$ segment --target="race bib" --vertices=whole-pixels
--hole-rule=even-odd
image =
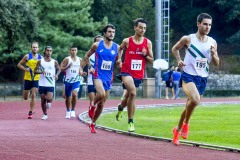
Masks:
[[[52,77],[51,73],[49,72],[45,72],[44,75],[46,77]]]
[[[76,74],[77,73],[77,69],[71,68],[70,71],[71,74]]]
[[[131,63],[131,70],[142,70],[142,60],[132,60]]]
[[[198,70],[202,70],[206,69],[207,65],[207,58],[201,58],[197,57],[196,60],[195,64],[195,68]]]
[[[103,60],[102,62],[101,69],[104,70],[111,70],[112,62],[113,61],[107,61]]]

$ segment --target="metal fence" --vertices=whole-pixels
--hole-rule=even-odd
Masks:
[[[0,100],[2,101],[19,100],[23,100],[22,96],[23,90],[23,85],[18,83],[1,83],[0,86]],[[239,97],[240,95],[240,90],[238,89],[231,89],[224,87],[218,87],[216,90],[216,87],[211,87],[211,85],[208,85],[205,92],[203,97]],[[151,96],[146,95],[146,91],[147,89],[149,93],[149,89],[150,87],[150,92],[155,93],[155,86],[147,85],[145,85],[141,84],[137,91],[137,98],[156,98]],[[122,84],[120,83],[114,83],[110,92],[109,99],[119,99],[122,95],[123,91]],[[54,99],[62,99],[62,88],[63,84],[61,83],[56,83],[55,91],[54,95]],[[87,90],[87,85],[88,84],[84,83],[82,88],[81,99],[88,99]],[[162,82],[159,87],[160,87],[161,94],[161,98],[165,98],[165,82]],[[179,97],[185,97],[185,95],[182,89],[180,89]],[[171,92],[169,89],[169,97],[171,97]],[[39,95],[37,95],[38,100],[39,99]]]

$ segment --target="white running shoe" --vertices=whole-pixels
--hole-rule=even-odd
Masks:
[[[66,113],[66,117],[64,118],[69,119],[70,119],[70,111],[67,111]]]
[[[48,118],[48,116],[44,114],[42,118],[40,119],[44,120],[47,120]]]
[[[70,111],[71,117],[75,118],[76,117],[75,112],[76,111],[72,111],[71,112]]]

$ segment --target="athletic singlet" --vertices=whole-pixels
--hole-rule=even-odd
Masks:
[[[88,70],[87,84],[89,85],[93,85],[93,75],[89,72],[89,68]],[[89,58],[91,66],[94,66],[95,60],[95,54],[96,53],[92,54]]]
[[[71,67],[66,70],[65,73],[66,71],[65,78],[65,82],[71,83],[80,82],[79,70],[80,66],[80,62],[81,58],[76,56],[76,60],[74,62],[71,57],[72,56],[66,57],[68,58],[68,62],[67,66],[68,65],[71,63],[72,63]]]
[[[37,58],[33,58],[33,54],[32,53],[28,53],[28,59],[26,63],[26,65],[30,70],[29,72],[25,72],[24,76],[24,80],[27,80],[32,81],[32,80],[36,81],[40,79],[40,75],[38,74],[34,74],[34,70],[37,64],[38,60],[40,60],[42,58],[40,54],[37,54]]]
[[[46,62],[43,57],[43,59],[39,60],[41,61],[41,69],[45,71],[45,74],[40,74],[39,85],[39,86],[50,87],[55,87],[55,75],[56,71],[55,64],[55,60],[53,59],[52,58],[50,62]]]
[[[144,71],[146,63],[146,59],[143,55],[142,57],[142,52],[143,48],[145,48],[148,55],[148,49],[147,38],[144,38],[143,43],[141,44],[135,44],[132,37],[129,37],[129,45],[127,49],[126,49],[124,62],[123,62],[122,66],[121,73],[129,73],[133,78],[138,79],[143,79],[144,75]]]
[[[112,81],[113,77],[113,71],[114,63],[118,54],[118,45],[114,42],[112,42],[112,44],[111,48],[105,48],[104,44],[104,40],[100,41],[97,49],[95,55],[95,59],[94,68],[95,70],[94,75],[94,79],[100,79],[103,81]]]
[[[185,58],[184,59],[184,63],[187,65],[183,67],[183,71],[191,75],[199,76],[203,77],[207,77],[209,73],[209,64],[211,60],[211,56],[210,49],[211,46],[214,46],[215,42],[216,41],[212,38],[208,36],[207,37],[207,42],[204,43],[199,41],[195,34],[189,34],[191,41],[189,48],[186,48],[185,52],[186,52]]]

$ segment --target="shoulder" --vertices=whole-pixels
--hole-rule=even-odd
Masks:
[[[126,38],[123,39],[123,43],[128,44],[129,42],[130,37]]]
[[[185,42],[186,42],[186,43],[191,41],[191,35],[184,35],[186,36],[182,36],[180,40],[180,41]]]
[[[145,38],[147,41],[148,46],[150,44],[151,45],[152,44],[151,40],[150,40],[147,38]]]
[[[69,61],[70,57],[68,56],[67,58],[66,56],[63,60],[63,61],[67,62],[65,61]]]
[[[211,42],[215,44],[216,44],[216,40],[209,36],[208,37],[210,42]]]
[[[98,42],[94,42],[92,46],[93,49],[99,48],[97,47],[104,41],[102,40]]]

